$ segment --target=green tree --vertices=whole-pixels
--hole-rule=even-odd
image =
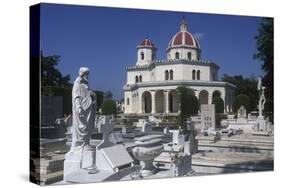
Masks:
[[[250,100],[249,108],[248,110],[252,111],[257,110],[257,106],[259,98],[258,94],[257,85],[257,79],[253,76],[249,78],[245,78],[241,75],[229,76],[226,74],[225,74],[222,79],[222,80],[233,84],[237,86],[235,95],[237,96],[241,94],[245,94],[245,95],[249,96]]]
[[[180,110],[180,114],[178,116],[178,123],[182,130],[184,132],[188,131],[186,129],[186,119],[192,115],[197,114],[198,112],[199,105],[198,100],[194,94],[194,92],[190,89],[183,86],[179,86],[177,89],[178,96],[178,101]]]
[[[234,101],[233,108],[234,112],[238,112],[236,111],[243,105],[248,112],[250,108],[250,99],[247,95],[241,94],[236,96]]]
[[[41,85],[42,87],[47,86],[52,86],[67,87],[65,88],[71,87],[72,84],[68,81],[70,81],[70,75],[63,76],[60,72],[56,67],[58,64],[60,60],[60,56],[56,55],[49,56],[45,56],[41,55]]]
[[[94,91],[96,95],[97,100],[96,98],[97,102],[97,110],[99,110],[102,106],[104,98],[104,92],[102,91],[96,90]]]
[[[63,100],[63,113],[67,115],[71,113],[72,111],[71,99],[72,97],[72,85],[70,82],[70,75],[63,76],[60,72],[56,67],[60,61],[60,57],[56,55],[48,56],[43,56],[43,54],[41,54],[41,94],[47,96],[62,96]]]
[[[274,71],[273,73],[274,65],[273,66],[274,59],[274,54],[273,45],[274,47],[273,38],[273,32],[274,28],[273,23],[273,18],[263,18],[260,23],[257,36],[255,36],[256,41],[257,51],[254,55],[254,58],[263,61],[262,68],[265,74],[263,77],[263,84],[266,88],[265,93],[266,100],[265,107],[265,111],[270,112],[273,114],[274,110],[273,102],[274,98],[273,94],[274,92],[273,83]]]
[[[113,96],[112,92],[110,91],[108,91],[104,93],[104,99],[107,100],[111,100]]]
[[[223,113],[224,111],[224,102],[222,98],[218,96],[214,96],[216,97],[213,97],[212,104],[215,104],[215,109],[216,113]]]
[[[102,114],[105,115],[116,115],[117,111],[116,102],[112,100],[107,100],[103,102],[102,107]]]

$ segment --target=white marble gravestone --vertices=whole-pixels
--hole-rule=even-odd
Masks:
[[[195,130],[193,122],[188,119],[186,122],[187,129],[189,132],[189,136],[188,140],[184,142],[184,153],[187,153],[188,155],[196,153],[198,150],[198,140],[195,139]]]
[[[184,145],[184,137],[185,137],[184,135],[180,135],[180,130],[169,130],[170,133],[172,133],[172,142],[171,142],[164,144],[164,150],[167,151],[171,151],[178,152],[183,151]]]
[[[98,151],[96,155],[97,157],[96,163],[99,170],[106,170],[116,172],[121,168],[124,167],[131,167],[134,161],[128,153],[124,146],[120,144],[104,148]]]
[[[136,127],[141,128],[141,132],[146,133],[150,133],[152,130],[152,128],[155,123],[153,122],[148,121],[145,119],[139,119],[139,120],[136,125]]]
[[[244,106],[242,105],[237,111],[237,123],[240,124],[247,124],[247,112]]]
[[[101,118],[103,119],[98,123],[98,126],[99,132],[103,134],[103,139],[100,144],[97,145],[96,150],[96,165],[99,170],[104,171],[109,171],[116,172],[120,169],[119,168],[124,166],[128,167],[132,167],[133,160],[129,154],[124,146],[120,144],[118,145],[114,145],[110,140],[110,135],[113,129],[113,126],[111,122],[111,118],[107,116],[105,116]]]
[[[238,119],[239,118],[247,118],[247,112],[244,106],[243,105],[241,106],[240,107],[237,112]]]
[[[203,129],[214,128],[214,129],[218,127],[216,127],[215,114],[215,105],[213,104],[205,104],[201,105],[201,121],[202,127]]]

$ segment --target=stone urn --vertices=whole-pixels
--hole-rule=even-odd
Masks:
[[[155,173],[156,169],[153,164],[153,160],[163,151],[164,147],[161,142],[162,141],[161,137],[163,137],[160,135],[147,135],[149,136],[144,136],[136,139],[135,141],[136,145],[132,150],[133,155],[136,159],[140,160],[141,168],[141,176],[146,177],[151,175]]]

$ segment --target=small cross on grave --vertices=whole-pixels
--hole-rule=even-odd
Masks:
[[[173,134],[172,139],[173,146],[175,143],[175,145],[179,145],[179,130],[169,130],[169,132]]]
[[[101,132],[103,135],[103,139],[100,144],[97,145],[97,149],[101,149],[103,148],[112,146],[113,144],[114,143],[110,142],[110,133],[112,132],[113,128],[113,124],[111,122],[111,118],[108,116],[103,116],[101,120],[98,124],[98,129],[100,134]]]

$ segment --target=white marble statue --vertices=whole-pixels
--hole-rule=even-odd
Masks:
[[[264,110],[264,106],[266,102],[266,99],[264,94],[265,88],[266,87],[262,86],[262,82],[261,77],[259,77],[258,82],[259,99],[259,103],[258,107],[259,111],[259,118],[262,118],[263,117],[262,112]]]
[[[262,86],[262,78],[260,77],[259,76],[258,81],[257,87],[258,91],[260,91]]]
[[[98,172],[98,171],[95,165],[95,155],[94,148],[90,146],[90,137],[95,127],[96,99],[95,93],[91,91],[88,84],[88,77],[90,72],[89,68],[81,67],[79,70],[78,76],[74,82],[72,92],[72,139],[71,148],[69,152],[65,155],[64,168],[64,180],[72,182],[80,182],[80,180],[77,180],[77,176],[72,174],[79,173],[86,173],[93,174]]]
[[[72,140],[71,151],[78,151],[85,148],[90,147],[89,140],[90,142],[90,135],[94,128],[95,127],[96,99],[95,93],[91,91],[88,84],[88,77],[90,72],[89,68],[85,67],[81,67],[79,70],[79,74],[74,83],[72,91],[72,101],[73,123],[73,131]]]

